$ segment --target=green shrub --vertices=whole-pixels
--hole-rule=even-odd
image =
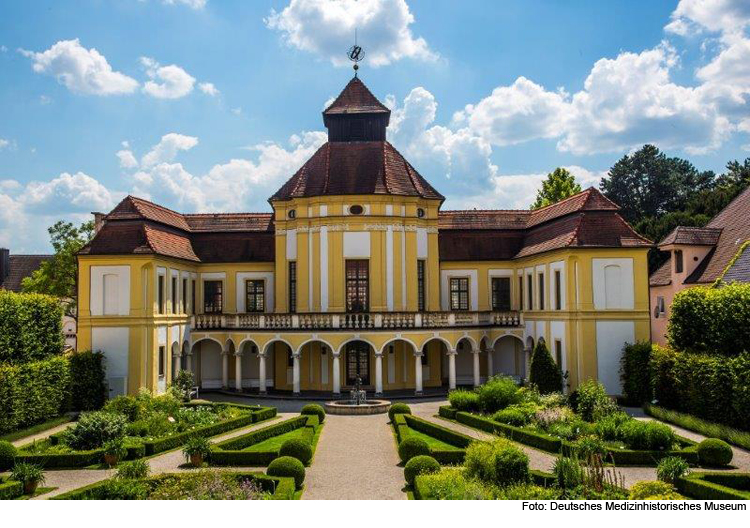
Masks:
[[[103,410],[112,413],[121,414],[125,416],[129,422],[135,422],[139,417],[140,406],[135,397],[123,395],[122,396],[118,396],[107,402]]]
[[[606,446],[600,438],[592,435],[588,435],[582,437],[575,442],[575,449],[579,458],[587,463],[591,464],[595,461],[597,456],[601,460],[605,459],[607,452]]]
[[[676,483],[677,479],[688,474],[689,472],[689,464],[683,458],[677,457],[667,457],[660,460],[657,466],[657,478],[661,481],[673,485]]]
[[[653,421],[629,420],[621,425],[620,429],[620,437],[629,449],[642,450],[652,450],[654,451],[671,449],[676,440],[676,436],[673,430],[669,426]]]
[[[201,436],[193,436],[186,441],[182,451],[186,461],[190,461],[191,457],[195,455],[198,455],[204,458],[208,458],[211,452],[211,445],[205,437]]]
[[[411,409],[407,404],[403,403],[395,403],[390,406],[388,412],[389,419],[393,423],[395,414],[411,414]]]
[[[109,455],[117,457],[118,461],[124,459],[127,455],[127,450],[123,442],[122,437],[112,439],[104,443],[103,447],[105,455]]]
[[[581,384],[577,389],[574,409],[581,417],[584,421],[591,422],[618,411],[618,408],[614,401],[607,395],[606,390],[602,384],[595,380],[590,379]]]
[[[559,490],[552,488],[546,488],[542,486],[526,483],[517,483],[506,487],[500,491],[496,498],[502,500],[554,500],[560,498]]]
[[[312,458],[313,454],[311,445],[309,443],[302,440],[293,438],[285,441],[279,449],[279,456],[289,456],[297,459],[305,465],[309,464]]]
[[[408,462],[412,458],[421,455],[430,455],[430,448],[426,441],[420,438],[409,436],[400,442],[398,446],[398,453],[401,461],[404,463]]]
[[[492,442],[474,442],[467,447],[464,465],[469,476],[494,484],[502,486],[515,482],[525,482],[529,480],[529,461],[527,456],[517,447],[505,439],[498,439]]]
[[[179,393],[183,401],[190,401],[190,395],[192,390],[195,385],[195,381],[193,373],[188,370],[179,370],[172,384],[172,385]]]
[[[562,391],[562,373],[560,367],[554,362],[544,341],[540,339],[537,343],[534,349],[531,360],[529,375],[530,382],[536,386],[541,394],[553,393]]]
[[[267,468],[267,473],[269,476],[282,477],[290,477],[294,478],[296,488],[300,490],[305,478],[305,467],[298,459],[287,456],[283,456],[272,461]]]
[[[505,376],[496,376],[489,379],[477,389],[479,405],[480,409],[486,413],[493,413],[519,401],[518,387],[512,378]]]
[[[458,411],[463,412],[474,412],[480,410],[479,399],[479,395],[475,392],[462,389],[449,391],[448,399],[451,406]]]
[[[17,450],[12,443],[5,441],[0,441],[0,472],[5,471],[9,469],[13,466]]]
[[[299,414],[306,415],[313,415],[318,416],[319,422],[320,424],[324,423],[326,415],[324,408],[320,405],[316,404],[306,404],[302,409]]]
[[[633,485],[628,496],[628,500],[644,500],[651,499],[670,500],[684,498],[677,493],[672,485],[665,482],[657,481],[641,481]]]
[[[448,468],[436,473],[418,476],[415,480],[414,489],[415,497],[427,500],[488,500],[497,498],[497,490],[491,486],[476,479],[467,478],[464,472],[459,468]]]
[[[620,438],[620,426],[632,419],[626,413],[615,413],[598,420],[594,425],[594,430],[595,434],[604,440],[613,441]]]
[[[101,409],[107,399],[107,391],[104,362],[104,356],[101,352],[81,351],[69,355],[70,367],[70,399],[72,409],[76,411],[89,411]]]
[[[414,484],[414,479],[419,475],[435,473],[440,471],[440,465],[433,457],[426,455],[420,455],[412,458],[407,462],[404,468],[404,474],[407,484],[412,485]]]
[[[719,438],[731,444],[745,449],[750,450],[750,432],[745,432],[729,426],[702,419],[688,414],[663,408],[655,405],[645,404],[644,409],[647,414],[662,421],[668,422],[710,438]]]
[[[94,411],[81,415],[76,425],[65,432],[64,437],[65,443],[72,448],[78,450],[88,450],[101,447],[107,442],[124,436],[127,421],[124,415],[100,411]]]
[[[150,469],[148,462],[142,459],[124,462],[118,466],[116,477],[120,479],[141,479],[145,478],[149,475]]]
[[[494,414],[492,418],[494,421],[515,426],[523,426],[530,422],[533,415],[513,406],[507,408],[499,411]]]
[[[651,388],[651,374],[649,364],[652,350],[652,346],[650,342],[640,342],[632,344],[629,343],[624,346],[620,371],[623,391],[623,395],[628,403],[632,405],[639,405],[652,399]]]
[[[64,342],[62,331],[62,306],[58,299],[46,295],[26,293],[16,293],[0,289],[0,363],[19,365],[24,363],[44,360],[62,353]]]
[[[582,484],[585,476],[584,470],[578,459],[574,457],[567,457],[561,456],[556,459],[553,471],[558,486],[562,489],[573,489]]]
[[[59,416],[66,408],[70,378],[70,366],[67,358],[58,356],[42,360],[13,365],[0,365],[0,434],[25,428]]]
[[[22,462],[18,462],[13,467],[10,474],[10,478],[25,484],[29,482],[36,482],[42,485],[45,481],[44,471],[40,466],[33,464]]]
[[[731,463],[733,456],[733,452],[731,446],[722,440],[714,438],[708,438],[699,443],[697,449],[700,462],[704,465],[711,466],[725,466]]]

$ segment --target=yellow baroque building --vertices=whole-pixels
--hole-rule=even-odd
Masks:
[[[502,373],[522,379],[527,376],[532,346],[543,339],[574,389],[583,379],[598,378],[612,395],[620,393],[619,365],[623,343],[649,339],[647,253],[650,242],[638,236],[618,214],[618,207],[593,188],[540,210],[441,211],[444,199],[385,138],[390,113],[355,76],[323,114],[329,140],[269,200],[274,213],[182,214],[129,195],[108,214],[96,214],[96,237],[79,253],[79,348],[103,351],[111,394],[132,393],[143,387],[162,392],[179,369],[191,370],[202,389],[340,393],[358,383],[378,394],[390,391],[426,391],[481,384],[487,377]]]

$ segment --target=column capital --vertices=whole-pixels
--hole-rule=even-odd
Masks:
[[[243,355],[243,353],[240,349],[239,351],[235,351],[233,355],[236,357],[242,357]]]
[[[298,351],[292,351],[292,357],[295,358],[300,358],[301,356],[301,350],[296,350]]]
[[[231,355],[231,352],[227,349],[223,349],[221,353],[224,357],[225,356]]]
[[[414,352],[414,356],[416,357],[420,357],[424,355],[422,351],[420,350],[415,350]]]
[[[451,356],[456,356],[458,353],[459,352],[455,349],[450,349],[446,351],[446,355]]]

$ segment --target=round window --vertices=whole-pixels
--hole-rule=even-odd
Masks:
[[[291,210],[288,212],[288,216],[290,219],[294,219],[296,216],[296,210]]]
[[[425,210],[421,208],[418,208],[417,211],[417,215],[419,218],[423,218],[425,215]]]
[[[364,210],[362,206],[360,205],[352,205],[349,209],[350,214],[355,215],[360,215],[362,214]]]

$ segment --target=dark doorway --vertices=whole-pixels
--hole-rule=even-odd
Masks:
[[[350,386],[355,386],[358,375],[361,379],[362,385],[370,385],[369,345],[361,341],[357,341],[347,344],[346,352],[346,384]]]

